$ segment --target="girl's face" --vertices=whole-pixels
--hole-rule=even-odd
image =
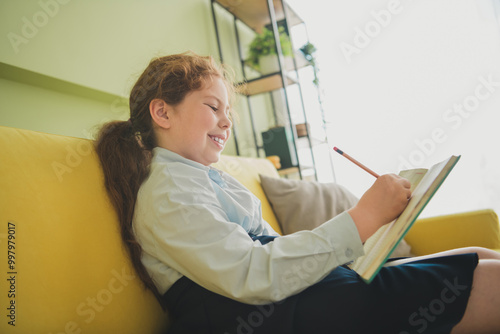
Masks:
[[[229,105],[227,89],[222,79],[214,76],[211,81],[209,79],[202,89],[188,93],[180,104],[171,107],[171,111],[169,115],[170,125],[168,138],[165,142],[164,147],[186,158],[200,163],[207,166],[218,161],[227,141],[230,136],[232,123],[229,117],[230,106]]]

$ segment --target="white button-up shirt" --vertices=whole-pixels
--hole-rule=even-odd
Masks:
[[[142,185],[138,194],[133,223],[135,234],[143,249],[143,262],[161,293],[165,293],[182,275],[214,292],[245,303],[258,304],[278,301],[301,291],[325,277],[332,269],[355,259],[363,254],[363,246],[356,228],[349,214],[345,212],[311,231],[303,231],[280,237],[265,245],[251,239],[248,234],[261,235],[278,235],[262,217],[260,200],[230,175],[221,171],[184,158],[177,154],[162,148],[155,148],[149,176]]]

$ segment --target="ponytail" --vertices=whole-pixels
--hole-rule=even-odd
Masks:
[[[101,128],[96,141],[96,150],[101,163],[104,175],[106,189],[113,205],[118,215],[121,229],[121,236],[127,247],[135,270],[147,289],[151,290],[162,305],[161,296],[141,260],[142,248],[135,238],[132,225],[135,205],[139,188],[148,175],[151,158],[151,151],[146,149],[140,144],[140,140],[134,131],[130,120],[125,122],[121,121],[115,121],[107,123]]]
[[[122,238],[128,249],[134,267],[140,279],[144,282],[145,286],[153,292],[164,308],[161,296],[141,260],[142,248],[135,238],[132,224],[137,196],[140,186],[148,176],[153,148],[157,146],[157,139],[153,127],[153,123],[149,110],[149,105],[152,100],[158,98],[171,105],[178,105],[189,92],[199,89],[213,77],[224,78],[224,72],[215,62],[211,56],[203,57],[190,52],[153,59],[132,88],[129,99],[130,117],[128,121],[115,121],[107,123],[101,128],[96,141],[96,150],[100,160],[104,174],[106,189],[113,205],[117,212],[120,224]],[[229,80],[225,80],[226,87],[232,96],[233,86]]]

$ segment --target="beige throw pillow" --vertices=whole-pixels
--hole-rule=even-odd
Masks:
[[[284,234],[290,234],[302,230],[311,230],[346,210],[354,206],[359,199],[342,186],[335,183],[322,183],[310,181],[277,178],[260,175],[261,184],[266,195],[272,207]]]

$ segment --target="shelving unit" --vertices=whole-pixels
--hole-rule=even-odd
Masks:
[[[268,0],[262,0],[250,1],[246,0],[215,0],[211,2],[216,2],[254,31],[261,32],[262,28],[272,23],[270,15],[267,15],[268,8]],[[279,21],[287,19],[289,25],[294,26],[303,23],[302,19],[285,3],[280,0],[274,0],[272,3],[271,9],[274,13],[275,20]],[[286,15],[283,8],[285,7]]]
[[[295,174],[301,179],[306,178],[318,180],[315,155],[318,147],[327,143],[324,119],[320,110],[306,112],[299,71],[311,65],[299,50],[293,47],[293,56],[285,59],[282,54],[278,30],[278,26],[283,26],[290,36],[294,27],[305,24],[302,20],[284,0],[210,0],[220,59],[224,63],[240,69],[241,74],[240,91],[246,98],[248,111],[246,124],[235,124],[235,142],[236,152],[239,156],[242,149],[240,143],[245,132],[253,139],[245,141],[252,144],[256,157],[262,157],[269,149],[270,143],[258,135],[271,129],[281,128],[280,136],[286,134],[286,145],[280,153],[286,151],[292,164],[278,171],[287,178]],[[278,60],[279,69],[272,73],[260,74],[245,63],[245,43],[252,39],[255,34],[262,32],[264,27],[273,32]],[[299,123],[310,125],[309,118],[311,112],[319,113],[322,124],[315,127],[307,125],[305,134],[299,137],[295,126]],[[228,37],[227,17],[233,17],[232,36]],[[260,108],[265,103],[267,112],[263,113]],[[332,174],[333,176],[333,166],[328,158]],[[226,33],[226,38],[221,38],[221,33]],[[225,23],[226,29],[218,28]],[[231,59],[236,59],[235,64],[231,64]],[[323,129],[314,133],[313,129]],[[293,93],[289,90],[295,87]],[[258,108],[252,107],[258,103]],[[257,103],[252,99],[259,99]],[[227,19],[222,21],[221,16]]]

